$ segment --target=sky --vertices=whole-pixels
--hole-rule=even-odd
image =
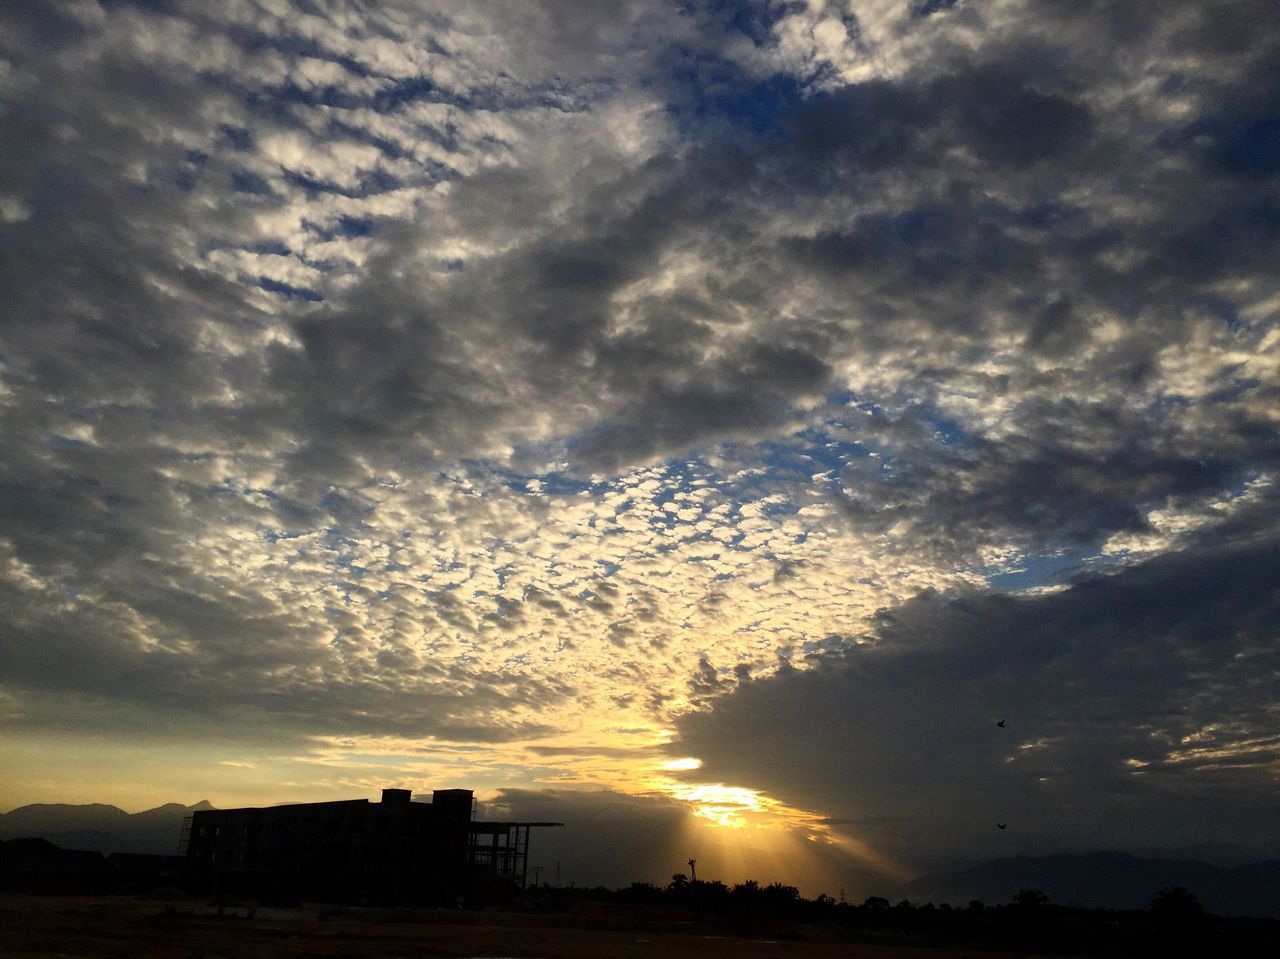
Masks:
[[[425,1],[9,0],[0,15],[0,809],[35,802],[258,804],[376,796],[383,786],[476,789],[485,813],[567,821],[547,850],[576,882],[664,881],[696,856],[699,878],[783,880],[811,894],[875,889],[933,868],[1005,855],[1110,848],[1244,861],[1280,856],[1280,46],[1280,7],[1269,0],[808,0]]]

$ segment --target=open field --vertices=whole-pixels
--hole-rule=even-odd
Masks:
[[[838,956],[847,959],[999,959],[1013,953],[949,950],[725,935],[690,923],[655,922],[626,916],[565,914],[553,916],[425,910],[410,912],[305,909],[224,909],[222,916],[202,902],[110,897],[53,897],[0,895],[0,957],[163,957],[167,959],[250,959],[344,957],[510,957],[514,959],[583,959],[668,959],[733,957],[737,959],[824,959]],[[807,940],[824,938],[822,929],[800,931]]]

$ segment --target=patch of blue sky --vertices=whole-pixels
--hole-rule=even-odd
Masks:
[[[230,179],[233,192],[259,196],[276,196],[275,192],[268,181],[261,176],[251,171],[243,169],[231,170]]]
[[[956,5],[957,0],[915,0],[911,8],[912,16],[919,18],[926,18],[934,14],[946,12]]]
[[[443,88],[425,76],[416,76],[395,81],[385,87],[368,95],[365,99],[368,106],[378,112],[391,112],[406,104],[421,101],[448,104],[462,108],[469,106],[469,100]]]
[[[212,496],[218,496],[241,497],[245,495],[243,490],[235,485],[233,481],[229,480],[225,480],[219,483],[214,483],[208,484],[203,487],[203,492]]]
[[[263,239],[245,245],[241,248],[251,253],[263,255],[290,256],[293,251],[282,241],[274,239]]]
[[[859,404],[865,402],[855,391],[847,388],[842,388],[829,393],[827,399],[829,405],[833,407],[855,407]]]
[[[745,134],[751,138],[785,136],[787,119],[794,113],[804,96],[803,82],[792,75],[780,73],[762,80],[749,77],[738,64],[723,59],[699,57],[675,65],[673,75],[679,91],[666,106],[682,133],[696,138],[708,135]]]
[[[945,231],[947,222],[951,217],[951,212],[948,207],[934,202],[922,206],[885,216],[883,222],[890,236],[909,246],[914,246],[937,232],[938,225],[942,222]],[[873,222],[879,219],[876,215],[863,217],[863,222]]]
[[[1236,402],[1242,399],[1245,394],[1258,388],[1262,384],[1262,380],[1257,378],[1232,378],[1231,380],[1202,398],[1199,402],[1203,404],[1215,405]]]
[[[849,438],[847,430],[833,431],[837,424],[829,423],[806,429],[788,439],[757,444],[750,452],[761,464],[764,472],[740,477],[733,481],[733,485],[739,488],[741,496],[754,497],[767,494],[771,489],[816,481],[824,476],[829,483],[838,483],[841,472],[851,463],[869,456],[872,450],[863,440]]]
[[[260,535],[263,540],[271,544],[275,544],[281,541],[286,541],[299,538],[308,534],[311,530],[264,530]]]
[[[1269,482],[1266,473],[1255,470],[1247,470],[1239,473],[1229,482],[1224,491],[1228,497],[1234,499],[1250,491],[1256,484]]]
[[[340,238],[346,239],[372,236],[377,231],[377,221],[372,217],[362,217],[340,214],[329,224],[320,224],[306,218],[301,219],[301,227],[322,242],[328,242]]]
[[[954,445],[963,443],[967,437],[967,433],[959,423],[948,419],[940,415],[935,414],[928,417],[927,422],[933,427],[935,434],[944,445]]]
[[[341,527],[331,526],[324,530],[322,536],[323,548],[334,554],[331,562],[340,566],[345,566],[353,562],[359,545],[355,539],[347,535]]]
[[[285,170],[281,177],[288,183],[304,190],[310,195],[330,194],[344,197],[348,199],[365,199],[401,189],[408,185],[405,180],[379,168],[360,170],[356,186],[349,187],[294,170]]]
[[[803,0],[683,0],[678,6],[683,13],[701,16],[717,24],[721,33],[737,32],[746,36],[758,46],[767,45],[773,42],[773,27],[787,15],[805,7]]]
[[[249,53],[270,50],[288,55],[333,62],[357,77],[366,78],[375,75],[374,71],[355,58],[334,51],[314,39],[294,33],[285,34],[252,32],[245,27],[232,27],[231,33],[232,39]]]
[[[1233,332],[1247,332],[1253,327],[1246,319],[1241,316],[1236,304],[1220,296],[1214,295],[1206,295],[1198,299],[1197,305],[1208,314],[1218,319]]]
[[[354,557],[349,555],[339,557],[336,561],[336,564],[343,569],[346,574],[357,580],[362,579],[368,571],[368,567],[364,566],[358,565]]]
[[[372,147],[390,160],[413,160],[413,150],[402,146],[395,141],[364,128],[335,119],[330,119],[324,135],[327,140],[344,140]],[[421,137],[427,140],[431,137]]]
[[[325,298],[321,292],[312,288],[295,286],[284,282],[273,279],[261,274],[257,279],[257,286],[268,292],[283,296],[289,299],[299,299],[311,302],[322,302]]]
[[[969,435],[961,423],[947,416],[934,405],[913,401],[897,412],[897,418],[907,418],[931,427],[935,435],[942,444],[951,446],[964,443]],[[859,402],[850,406],[879,419],[889,419],[893,418],[888,410],[875,403]],[[867,442],[868,447],[875,448],[875,443]],[[892,446],[886,442],[885,447]],[[856,425],[856,420],[850,425]]]
[[[247,486],[242,488],[242,494],[246,496],[260,496],[270,501],[276,512],[286,518],[292,517],[297,520],[299,525],[309,532],[313,525],[310,521],[317,516],[315,507],[293,498],[283,495],[268,487],[257,487]]]
[[[1243,179],[1270,178],[1280,172],[1280,108],[1273,103],[1261,105],[1247,103],[1228,113],[1199,119],[1184,129],[1184,144],[1202,154],[1206,163],[1218,171]]]
[[[218,129],[229,146],[234,150],[240,152],[247,152],[252,150],[256,144],[251,131],[245,127],[226,124],[219,124]]]
[[[375,507],[350,496],[340,494],[332,490],[324,495],[317,505],[329,514],[332,518],[340,523],[357,524],[362,522],[364,518],[375,512]],[[332,526],[329,531],[337,531],[338,527]]]
[[[415,147],[425,143],[431,143],[450,153],[461,151],[465,147],[458,125],[451,120],[439,123],[427,122],[419,119],[414,124]],[[337,130],[349,130],[352,137],[363,138],[363,142],[376,146],[383,142],[388,142],[361,128],[330,121],[331,128]],[[506,141],[491,134],[485,138],[489,147],[499,144],[506,144]],[[405,158],[410,158],[415,155],[413,149],[407,150],[397,147],[395,152]]]
[[[803,441],[805,454],[812,463],[825,469],[839,470],[851,462],[871,455],[875,446],[864,439],[849,435],[856,432],[856,419],[851,425],[841,420],[833,420],[816,427],[812,427],[798,434],[797,438]]]
[[[1068,584],[1072,578],[1085,564],[1094,565],[1105,558],[1095,550],[1087,548],[1063,548],[1021,557],[1011,568],[984,571],[990,587],[1003,591],[1014,592]]]
[[[186,150],[182,161],[179,165],[175,177],[175,183],[182,191],[189,191],[194,189],[198,183],[204,167],[209,159],[209,155],[199,150]]]
[[[599,492],[608,485],[566,470],[555,470],[544,472],[527,471],[501,465],[487,460],[467,459],[460,463],[467,478],[480,484],[495,483],[517,492],[555,496],[574,496],[586,492]],[[442,478],[455,478],[440,473]]]
[[[1005,225],[1032,229],[1045,230],[1062,227],[1072,220],[1081,218],[1086,212],[1084,208],[1054,200],[1042,202],[1024,207],[1011,207],[991,197],[983,202],[980,208],[983,218]]]
[[[393,114],[414,103],[440,104],[469,112],[477,111],[496,112],[544,107],[566,110],[582,109],[585,105],[575,102],[573,91],[554,79],[532,87],[504,86],[491,84],[461,92],[440,86],[428,77],[419,76],[392,79],[383,77],[381,86],[373,90],[356,90],[337,84],[304,86],[289,79],[281,83],[240,92],[245,104],[254,109],[265,111],[277,117],[286,116],[295,108],[321,107],[354,111],[367,110],[381,114]],[[225,83],[232,86],[235,80],[229,79]]]
[[[92,445],[88,441],[56,433],[48,434],[48,440],[51,445],[66,448],[86,448]]]
[[[345,258],[324,258],[316,259],[303,255],[299,255],[298,260],[310,269],[322,274],[328,274],[340,271],[348,273],[355,272],[358,266],[353,261]]]

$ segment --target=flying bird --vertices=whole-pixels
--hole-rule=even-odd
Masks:
[[[995,724],[997,727],[1004,728],[1006,725],[1006,721],[1002,719],[996,722]]]
[[[997,823],[997,828],[1001,830],[1005,830],[1007,828],[1007,824],[1005,823]]]

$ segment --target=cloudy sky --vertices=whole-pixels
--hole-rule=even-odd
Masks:
[[[0,809],[37,801],[262,803],[375,795],[382,785],[476,788],[493,814],[556,815],[579,837],[630,835],[624,852],[560,849],[582,882],[665,878],[696,854],[700,876],[860,888],[953,861],[1068,849],[1191,850],[1237,861],[1280,853],[1280,72],[1280,9],[1272,2],[1048,0],[672,0],[451,2],[11,0],[0,13],[0,776]]]

